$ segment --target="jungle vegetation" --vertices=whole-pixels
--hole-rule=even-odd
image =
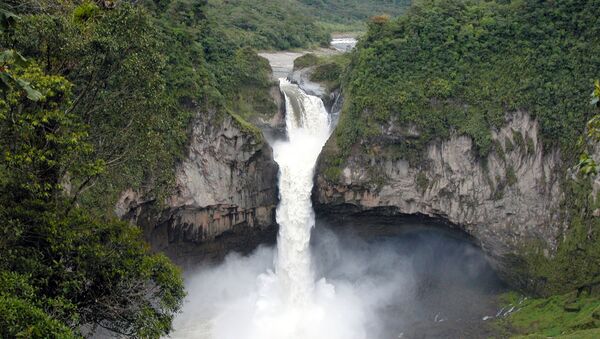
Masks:
[[[382,149],[384,155],[409,160],[412,166],[425,166],[422,155],[428,144],[446,139],[453,135],[466,135],[474,142],[476,158],[483,163],[490,154],[497,152],[491,133],[505,124],[515,112],[527,112],[539,122],[543,152],[560,149],[565,166],[559,169],[565,194],[561,215],[567,227],[555,253],[550,257],[544,245],[533,241],[523,249],[524,257],[514,263],[515,277],[525,293],[549,298],[530,304],[515,321],[522,322],[520,332],[540,335],[562,331],[570,333],[580,329],[597,328],[597,287],[600,283],[600,220],[593,214],[599,208],[599,198],[594,196],[589,176],[596,173],[596,165],[585,152],[576,171],[577,158],[583,149],[592,148],[597,139],[598,113],[598,85],[594,83],[600,73],[600,18],[597,14],[600,3],[594,0],[540,1],[521,0],[505,1],[422,0],[416,2],[400,17],[377,16],[370,19],[368,33],[362,37],[341,80],[345,102],[337,129],[324,152],[326,179],[337,181],[346,160],[353,154],[368,154],[374,145]],[[577,321],[550,324],[562,315],[548,316],[547,328],[536,330],[533,312],[546,312],[537,309],[572,292],[577,296],[573,300],[592,300],[583,327],[577,327]],[[391,124],[415,127],[420,134],[397,141],[381,140],[381,127]],[[524,139],[522,149],[528,150],[528,141]],[[585,136],[583,143],[576,141]]]

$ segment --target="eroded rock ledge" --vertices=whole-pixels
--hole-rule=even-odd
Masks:
[[[477,159],[472,140],[464,136],[455,136],[446,141],[431,143],[427,149],[422,166],[414,167],[404,160],[396,160],[365,154],[352,154],[345,162],[339,182],[328,181],[324,175],[324,160],[320,158],[313,198],[318,214],[340,213],[358,213],[384,211],[388,215],[421,215],[444,219],[461,228],[476,239],[500,273],[505,273],[505,278],[510,275],[508,265],[513,265],[525,247],[533,241],[543,242],[550,250],[554,249],[564,226],[559,211],[559,206],[563,195],[560,184],[561,158],[558,150],[543,150],[538,133],[538,123],[525,112],[516,112],[504,127],[492,135],[496,148],[485,160]],[[405,137],[413,132],[391,126],[381,126],[386,138]]]
[[[166,200],[166,205],[158,211],[155,203],[141,201],[134,192],[125,192],[117,206],[119,213],[142,227],[147,239],[155,250],[164,252],[177,263],[184,266],[221,257],[230,250],[249,251],[259,243],[275,237],[275,209],[278,201],[277,182],[278,167],[273,160],[271,147],[254,130],[239,123],[229,115],[218,116],[214,111],[208,114],[200,114],[194,123],[186,158],[176,171],[176,192]]]

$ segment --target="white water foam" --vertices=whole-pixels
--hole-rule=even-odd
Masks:
[[[318,156],[329,135],[330,127],[329,116],[320,98],[308,95],[285,79],[280,79],[280,87],[286,98],[286,123],[289,140],[285,142],[278,142],[273,145],[274,157],[280,168],[279,186],[280,196],[280,202],[277,211],[277,221],[280,226],[277,244],[278,256],[276,263],[276,276],[279,283],[284,290],[282,297],[286,299],[288,303],[298,306],[305,305],[311,297],[314,287],[314,277],[312,271],[309,244],[311,231],[315,223],[315,219],[311,201],[311,192],[313,184],[314,167]]]
[[[281,339],[330,338],[360,338],[365,337],[352,326],[347,326],[360,318],[360,308],[352,305],[353,297],[344,296],[345,310],[341,313],[334,286],[327,283],[325,279],[315,280],[309,246],[311,231],[316,223],[311,201],[311,196],[315,163],[322,148],[329,136],[331,128],[329,116],[320,98],[308,95],[297,86],[284,79],[280,79],[280,87],[286,98],[286,120],[288,140],[276,142],[273,146],[274,157],[280,168],[279,184],[280,202],[277,211],[277,221],[280,226],[277,244],[277,252],[274,263],[275,270],[259,275],[257,282],[257,292],[249,302],[244,302],[221,323],[216,323],[215,338]],[[237,328],[231,332],[231,323],[249,315],[253,318],[247,323],[248,327],[242,331]]]

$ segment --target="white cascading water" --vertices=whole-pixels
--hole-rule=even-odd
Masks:
[[[265,339],[269,338],[276,339],[283,338],[296,339],[313,338],[322,333],[310,333],[314,329],[320,329],[319,323],[325,318],[325,311],[316,299],[332,299],[335,290],[322,279],[316,282],[313,274],[309,244],[311,231],[315,224],[315,217],[311,202],[314,168],[318,157],[329,136],[331,128],[329,116],[320,98],[307,94],[296,85],[285,79],[280,79],[280,88],[286,98],[286,123],[288,140],[273,143],[274,157],[280,168],[279,179],[280,202],[277,211],[277,221],[280,227],[277,243],[277,253],[275,261],[275,271],[259,276],[259,297],[254,321],[258,327],[256,338]]]
[[[309,249],[310,234],[315,223],[315,219],[311,201],[311,192],[313,185],[314,166],[323,146],[329,137],[330,127],[330,119],[321,99],[317,97],[308,95],[297,86],[284,79],[280,79],[280,87],[286,98],[286,123],[289,141],[274,144],[274,157],[280,168],[279,186],[280,196],[280,203],[277,209],[277,221],[280,227],[277,245],[278,253],[276,264],[276,274],[287,293],[291,303],[301,304],[307,301],[313,292],[314,278],[311,267],[311,259]]]

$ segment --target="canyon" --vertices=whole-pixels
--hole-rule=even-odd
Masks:
[[[340,182],[330,182],[323,174],[323,154],[317,166],[313,198],[318,217],[344,220],[369,214],[372,218],[417,216],[441,221],[450,227],[466,232],[478,244],[501,275],[512,282],[521,283],[510,271],[519,260],[520,250],[531,241],[542,241],[551,250],[556,248],[557,239],[564,228],[560,218],[559,207],[562,195],[558,168],[562,166],[560,152],[556,150],[543,150],[538,134],[538,124],[526,111],[507,115],[507,124],[492,135],[500,147],[483,162],[477,158],[470,138],[458,135],[429,145],[422,159],[426,166],[412,167],[407,160],[378,157],[376,152],[369,154],[352,154],[343,170]],[[231,117],[225,116],[218,125],[213,124],[215,112],[202,112],[194,122],[186,159],[176,170],[176,193],[167,199],[166,208],[158,212],[130,191],[123,193],[117,208],[118,214],[142,226],[147,239],[155,250],[164,252],[176,262],[186,267],[221,258],[231,250],[248,253],[261,242],[273,242],[276,230],[275,209],[278,201],[277,180],[278,169],[266,138],[282,137],[273,132],[280,128],[285,112],[280,108],[269,121],[254,121],[266,137],[243,128]],[[293,71],[293,61],[304,53],[262,53],[272,64],[274,78],[286,74],[307,93],[329,99],[328,109],[334,120],[342,107],[343,97],[339,90],[328,94],[324,86],[309,79],[314,67]],[[398,142],[418,136],[419,131],[410,126],[399,126],[391,121],[381,126],[383,142]],[[275,87],[270,93],[279,108],[283,102],[282,93]]]

